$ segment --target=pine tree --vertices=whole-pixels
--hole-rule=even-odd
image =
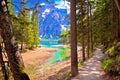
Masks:
[[[33,12],[32,17],[32,21],[33,29],[32,27],[33,31],[33,35],[34,39],[33,40],[33,44],[34,46],[32,47],[38,47],[40,39],[39,41],[39,26],[38,22],[39,24],[38,19],[38,10],[36,8]]]
[[[85,28],[83,18],[84,20],[84,13],[83,4],[84,0],[81,0],[80,4],[81,3],[80,11],[81,9],[81,24],[82,36],[82,54],[83,58],[82,56],[84,62],[86,58],[85,57]]]
[[[30,80],[28,76],[24,71],[24,65],[21,54],[20,53],[18,47],[18,45],[13,34],[13,28],[9,17],[7,5],[7,0],[1,0],[0,3],[0,22],[1,36],[2,36],[5,47],[5,48],[8,58],[10,65],[11,72],[13,73],[14,80]],[[6,4],[1,4],[4,2]]]
[[[71,8],[70,12],[71,10],[70,17],[71,22],[70,20],[71,28],[70,26],[71,40],[71,72],[73,77],[77,75],[78,73],[78,65],[77,52],[77,33],[76,20],[76,0],[71,0]]]
[[[20,22],[20,30],[21,34],[20,32],[22,38],[20,39],[21,43],[21,50],[23,50],[23,45],[26,44],[26,48],[31,49],[33,48],[34,39],[32,22],[30,20],[30,12],[27,6],[26,1],[27,0],[23,0],[22,4],[23,2],[21,12],[20,11],[18,16],[21,21]]]

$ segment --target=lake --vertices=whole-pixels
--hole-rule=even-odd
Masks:
[[[57,41],[49,40],[51,41],[47,40],[43,41],[44,40],[40,41],[40,45],[44,47],[51,48],[57,48],[57,51],[53,53],[53,56],[50,61],[51,62],[54,64],[55,63],[60,62],[67,59],[68,57],[69,59],[69,56],[67,52],[71,49],[67,48],[63,48],[61,41]]]

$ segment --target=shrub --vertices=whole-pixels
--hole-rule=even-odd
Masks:
[[[119,56],[109,58],[107,59],[103,59],[102,62],[102,68],[107,72],[115,75],[120,74],[120,55],[117,55]]]
[[[110,72],[111,70],[110,64],[115,60],[112,58],[108,58],[110,59],[103,59],[102,62],[102,67],[106,72]]]
[[[106,51],[110,57],[114,57],[118,55],[120,55],[120,42],[117,43],[111,47]]]
[[[113,75],[118,74],[119,74],[120,70],[120,61],[115,60],[115,62],[114,60],[111,64],[110,62],[110,71],[113,73],[115,74]]]

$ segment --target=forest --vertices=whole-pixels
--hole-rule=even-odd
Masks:
[[[0,0],[0,80],[120,80],[120,0]]]

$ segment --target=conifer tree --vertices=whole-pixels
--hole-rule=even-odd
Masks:
[[[71,4],[71,8],[70,12],[71,10],[70,17],[71,22],[70,20],[71,28],[70,26],[71,40],[71,69],[72,77],[76,76],[78,73],[78,65],[77,52],[77,33],[76,20],[76,0],[70,0]]]
[[[32,20],[33,30],[33,38],[34,36],[33,43],[34,47],[38,47],[40,39],[39,41],[39,26],[38,22],[39,24],[38,17],[38,10],[36,8],[33,12],[32,16]]]
[[[1,0],[0,3],[0,32],[3,39],[4,44],[5,46],[6,54],[7,52],[8,59],[10,63],[10,67],[11,71],[13,74],[14,80],[30,80],[28,76],[24,70],[24,65],[21,54],[20,53],[18,47],[18,45],[15,38],[13,33],[13,29],[9,16],[7,4],[7,0]]]

